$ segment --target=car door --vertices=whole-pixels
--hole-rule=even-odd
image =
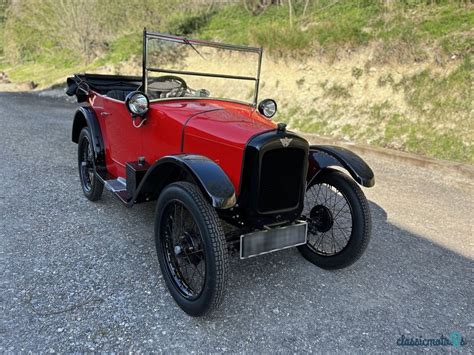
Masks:
[[[106,154],[109,158],[110,163],[107,167],[108,172],[115,176],[125,177],[125,163],[129,161],[137,161],[139,157],[143,155],[142,133],[141,129],[133,127],[131,115],[126,107],[124,102],[106,97],[103,97],[103,110],[99,115],[106,132],[105,134],[106,138],[104,143],[106,148]]]

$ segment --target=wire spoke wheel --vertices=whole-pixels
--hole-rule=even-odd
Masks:
[[[96,175],[95,155],[93,149],[92,136],[88,127],[84,127],[80,133],[78,141],[78,161],[79,175],[82,189],[85,196],[92,201],[96,201],[100,199],[103,191],[103,184]]]
[[[94,158],[91,145],[89,140],[87,136],[85,136],[80,143],[80,155],[79,153],[80,160],[79,162],[80,166],[80,170],[81,182],[83,186],[86,191],[91,191],[93,187],[94,173],[94,165],[93,160]]]
[[[169,184],[163,191],[157,201],[155,223],[155,241],[160,268],[167,287],[177,304],[188,314],[196,317],[208,314],[217,308],[223,299],[227,276],[228,261],[227,248],[225,236],[217,213],[205,198],[197,186],[188,182],[180,181]]]
[[[190,299],[196,298],[201,293],[205,283],[206,263],[205,252],[203,246],[203,242],[201,233],[192,215],[180,201],[175,200],[170,202],[163,213],[162,234],[162,246],[165,253],[165,257],[169,271],[176,286],[183,296]]]
[[[308,223],[308,245],[317,253],[326,256],[330,256],[338,254],[346,247],[349,242],[352,231],[352,212],[346,197],[335,187],[327,183],[319,183],[312,186],[307,190],[305,198],[305,205],[302,214]]]
[[[371,216],[368,202],[359,186],[351,178],[339,171],[329,170],[322,173],[311,184],[306,191],[304,207],[301,218],[308,222],[308,238],[306,244],[298,247],[303,256],[312,263],[326,269],[337,269],[349,266],[361,257],[369,242],[371,233]]]

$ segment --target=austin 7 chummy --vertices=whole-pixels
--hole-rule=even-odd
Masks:
[[[344,148],[326,145],[311,145],[301,136],[287,129],[286,124],[272,121],[278,107],[273,99],[258,100],[262,54],[261,48],[225,44],[145,31],[143,37],[143,64],[141,76],[78,74],[68,78],[67,94],[76,96],[80,105],[73,118],[72,139],[78,146],[78,170],[83,193],[91,202],[100,199],[104,186],[127,206],[156,199],[156,211],[154,219],[156,248],[162,274],[169,291],[179,306],[191,316],[202,316],[214,310],[222,301],[228,277],[228,251],[232,245],[242,259],[296,246],[302,256],[315,265],[327,269],[343,268],[355,262],[366,249],[371,233],[371,219],[368,203],[359,185],[370,187],[374,185],[374,173],[360,157]],[[150,63],[149,48],[155,41],[180,45],[201,56],[199,49],[208,48],[255,55],[255,75],[248,76],[199,71],[168,69]],[[215,78],[228,81],[230,86],[239,81],[251,83],[252,93],[247,101],[215,96],[212,87],[192,88],[187,77]],[[153,58],[158,59],[168,49],[165,44]]]

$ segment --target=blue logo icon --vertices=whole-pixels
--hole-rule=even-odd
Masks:
[[[451,333],[449,338],[452,343],[452,344],[455,348],[459,348],[461,345],[462,339],[462,335],[458,332],[456,331]]]

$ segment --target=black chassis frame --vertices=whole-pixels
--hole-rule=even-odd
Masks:
[[[255,82],[255,90],[252,105],[256,107],[258,100],[260,77],[263,52],[263,48],[244,46],[240,45],[226,44],[217,42],[191,39],[188,38],[154,32],[148,32],[145,27],[143,34],[143,44],[142,67],[142,84],[141,88],[145,94],[148,90],[148,72],[155,72],[173,74],[178,74],[211,77],[229,79],[253,81]],[[229,75],[188,71],[164,69],[156,67],[152,67],[148,66],[148,39],[155,39],[190,45],[194,48],[194,45],[211,47],[238,51],[258,54],[257,73],[255,77],[250,76]]]

